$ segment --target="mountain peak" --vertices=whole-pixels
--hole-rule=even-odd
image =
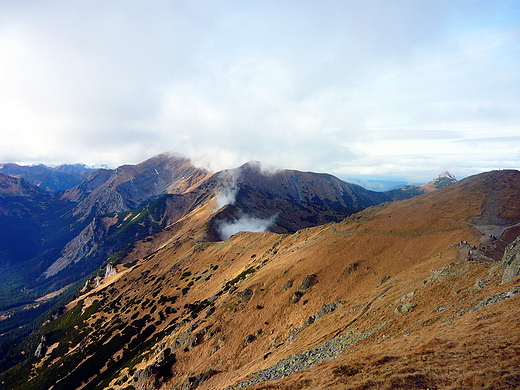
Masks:
[[[457,181],[456,177],[448,171],[442,171],[439,175],[429,182],[421,186],[421,187],[426,193],[434,191],[444,187],[452,183]]]
[[[455,176],[449,172],[447,171],[442,171],[433,181],[446,178],[452,181],[456,181],[457,180]]]

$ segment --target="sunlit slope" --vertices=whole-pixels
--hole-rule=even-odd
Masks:
[[[518,343],[520,338],[518,278],[502,285],[500,261],[506,244],[512,241],[520,219],[520,172],[500,171],[478,175],[453,184],[441,190],[409,200],[373,207],[339,222],[302,230],[294,234],[240,233],[222,242],[208,242],[195,233],[215,211],[209,205],[184,217],[181,228],[163,232],[138,244],[118,268],[118,274],[105,279],[98,288],[85,292],[67,307],[68,312],[42,327],[44,352],[34,359],[29,380],[15,381],[29,375],[21,369],[7,378],[10,388],[29,389],[133,389],[222,389],[231,388],[280,389],[475,388],[514,389],[520,384]],[[474,258],[466,261],[469,250]]]

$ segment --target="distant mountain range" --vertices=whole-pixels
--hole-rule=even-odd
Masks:
[[[49,167],[42,165],[24,166],[12,163],[0,164],[0,173],[16,177],[23,178],[34,185],[46,191],[54,192],[69,189],[79,184],[91,173],[95,170],[83,164],[63,165],[55,167]]]
[[[26,275],[28,266],[31,281],[45,280],[69,266],[81,266],[82,271],[72,278],[77,272],[67,272],[65,279],[67,283],[84,276],[95,269],[112,254],[182,218],[202,204],[214,198],[218,203],[227,198],[214,212],[201,234],[214,241],[222,239],[222,228],[227,232],[244,227],[244,221],[265,225],[265,230],[281,233],[292,233],[300,229],[340,220],[367,207],[394,200],[412,197],[424,192],[421,187],[410,186],[386,192],[376,192],[342,181],[331,175],[285,170],[269,173],[263,172],[259,163],[248,163],[238,168],[213,174],[193,166],[188,159],[175,155],[162,154],[137,165],[125,165],[113,170],[105,169],[92,170],[81,165],[72,165],[49,168],[41,165],[25,167],[12,164],[3,164],[2,171],[10,174],[0,176],[3,223],[5,233],[0,236],[3,248],[0,266],[13,272],[17,270]],[[17,235],[17,240],[10,239],[17,231],[33,231],[30,235]],[[33,249],[22,256],[17,252],[20,247]],[[129,218],[138,212],[139,218]]]

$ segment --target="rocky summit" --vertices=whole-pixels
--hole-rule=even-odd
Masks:
[[[510,170],[487,172],[458,181],[451,180],[433,191],[415,191],[405,200],[403,194],[371,192],[328,175],[291,171],[263,172],[256,163],[213,174],[190,166],[190,181],[185,183],[176,167],[167,172],[145,164],[109,172],[94,172],[77,187],[61,193],[59,200],[73,219],[86,219],[80,234],[88,227],[100,237],[73,244],[84,253],[75,260],[78,265],[91,253],[104,253],[105,261],[66,297],[56,289],[50,292],[64,297],[32,324],[36,329],[15,346],[9,346],[9,358],[18,363],[5,368],[0,377],[1,387],[7,389],[109,389],[116,390],[179,389],[516,389],[520,387],[520,290],[518,240],[520,233],[520,171]],[[101,200],[117,198],[116,206],[96,216]],[[125,237],[125,247],[113,253],[117,248],[115,237]],[[45,280],[54,280],[68,269],[68,264]],[[31,188],[15,180],[12,191]],[[134,190],[144,202],[129,202]],[[145,171],[155,174],[155,182],[148,175],[140,176]],[[172,176],[179,180],[170,186]]]

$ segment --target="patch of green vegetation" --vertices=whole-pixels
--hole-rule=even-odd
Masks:
[[[201,311],[208,307],[210,303],[205,299],[206,300],[200,301],[195,301],[194,303],[186,304],[185,307],[191,314],[192,318],[196,318]]]
[[[248,275],[253,273],[257,271],[254,267],[250,267],[229,281],[224,285],[223,290],[226,291],[228,290],[237,283],[245,279]]]
[[[115,265],[117,264],[131,252],[134,248],[134,244],[132,243],[126,246],[126,247],[110,256],[108,259],[109,264]],[[124,267],[129,267],[131,266],[126,265],[130,263],[126,263]],[[136,260],[132,262],[135,264]]]

